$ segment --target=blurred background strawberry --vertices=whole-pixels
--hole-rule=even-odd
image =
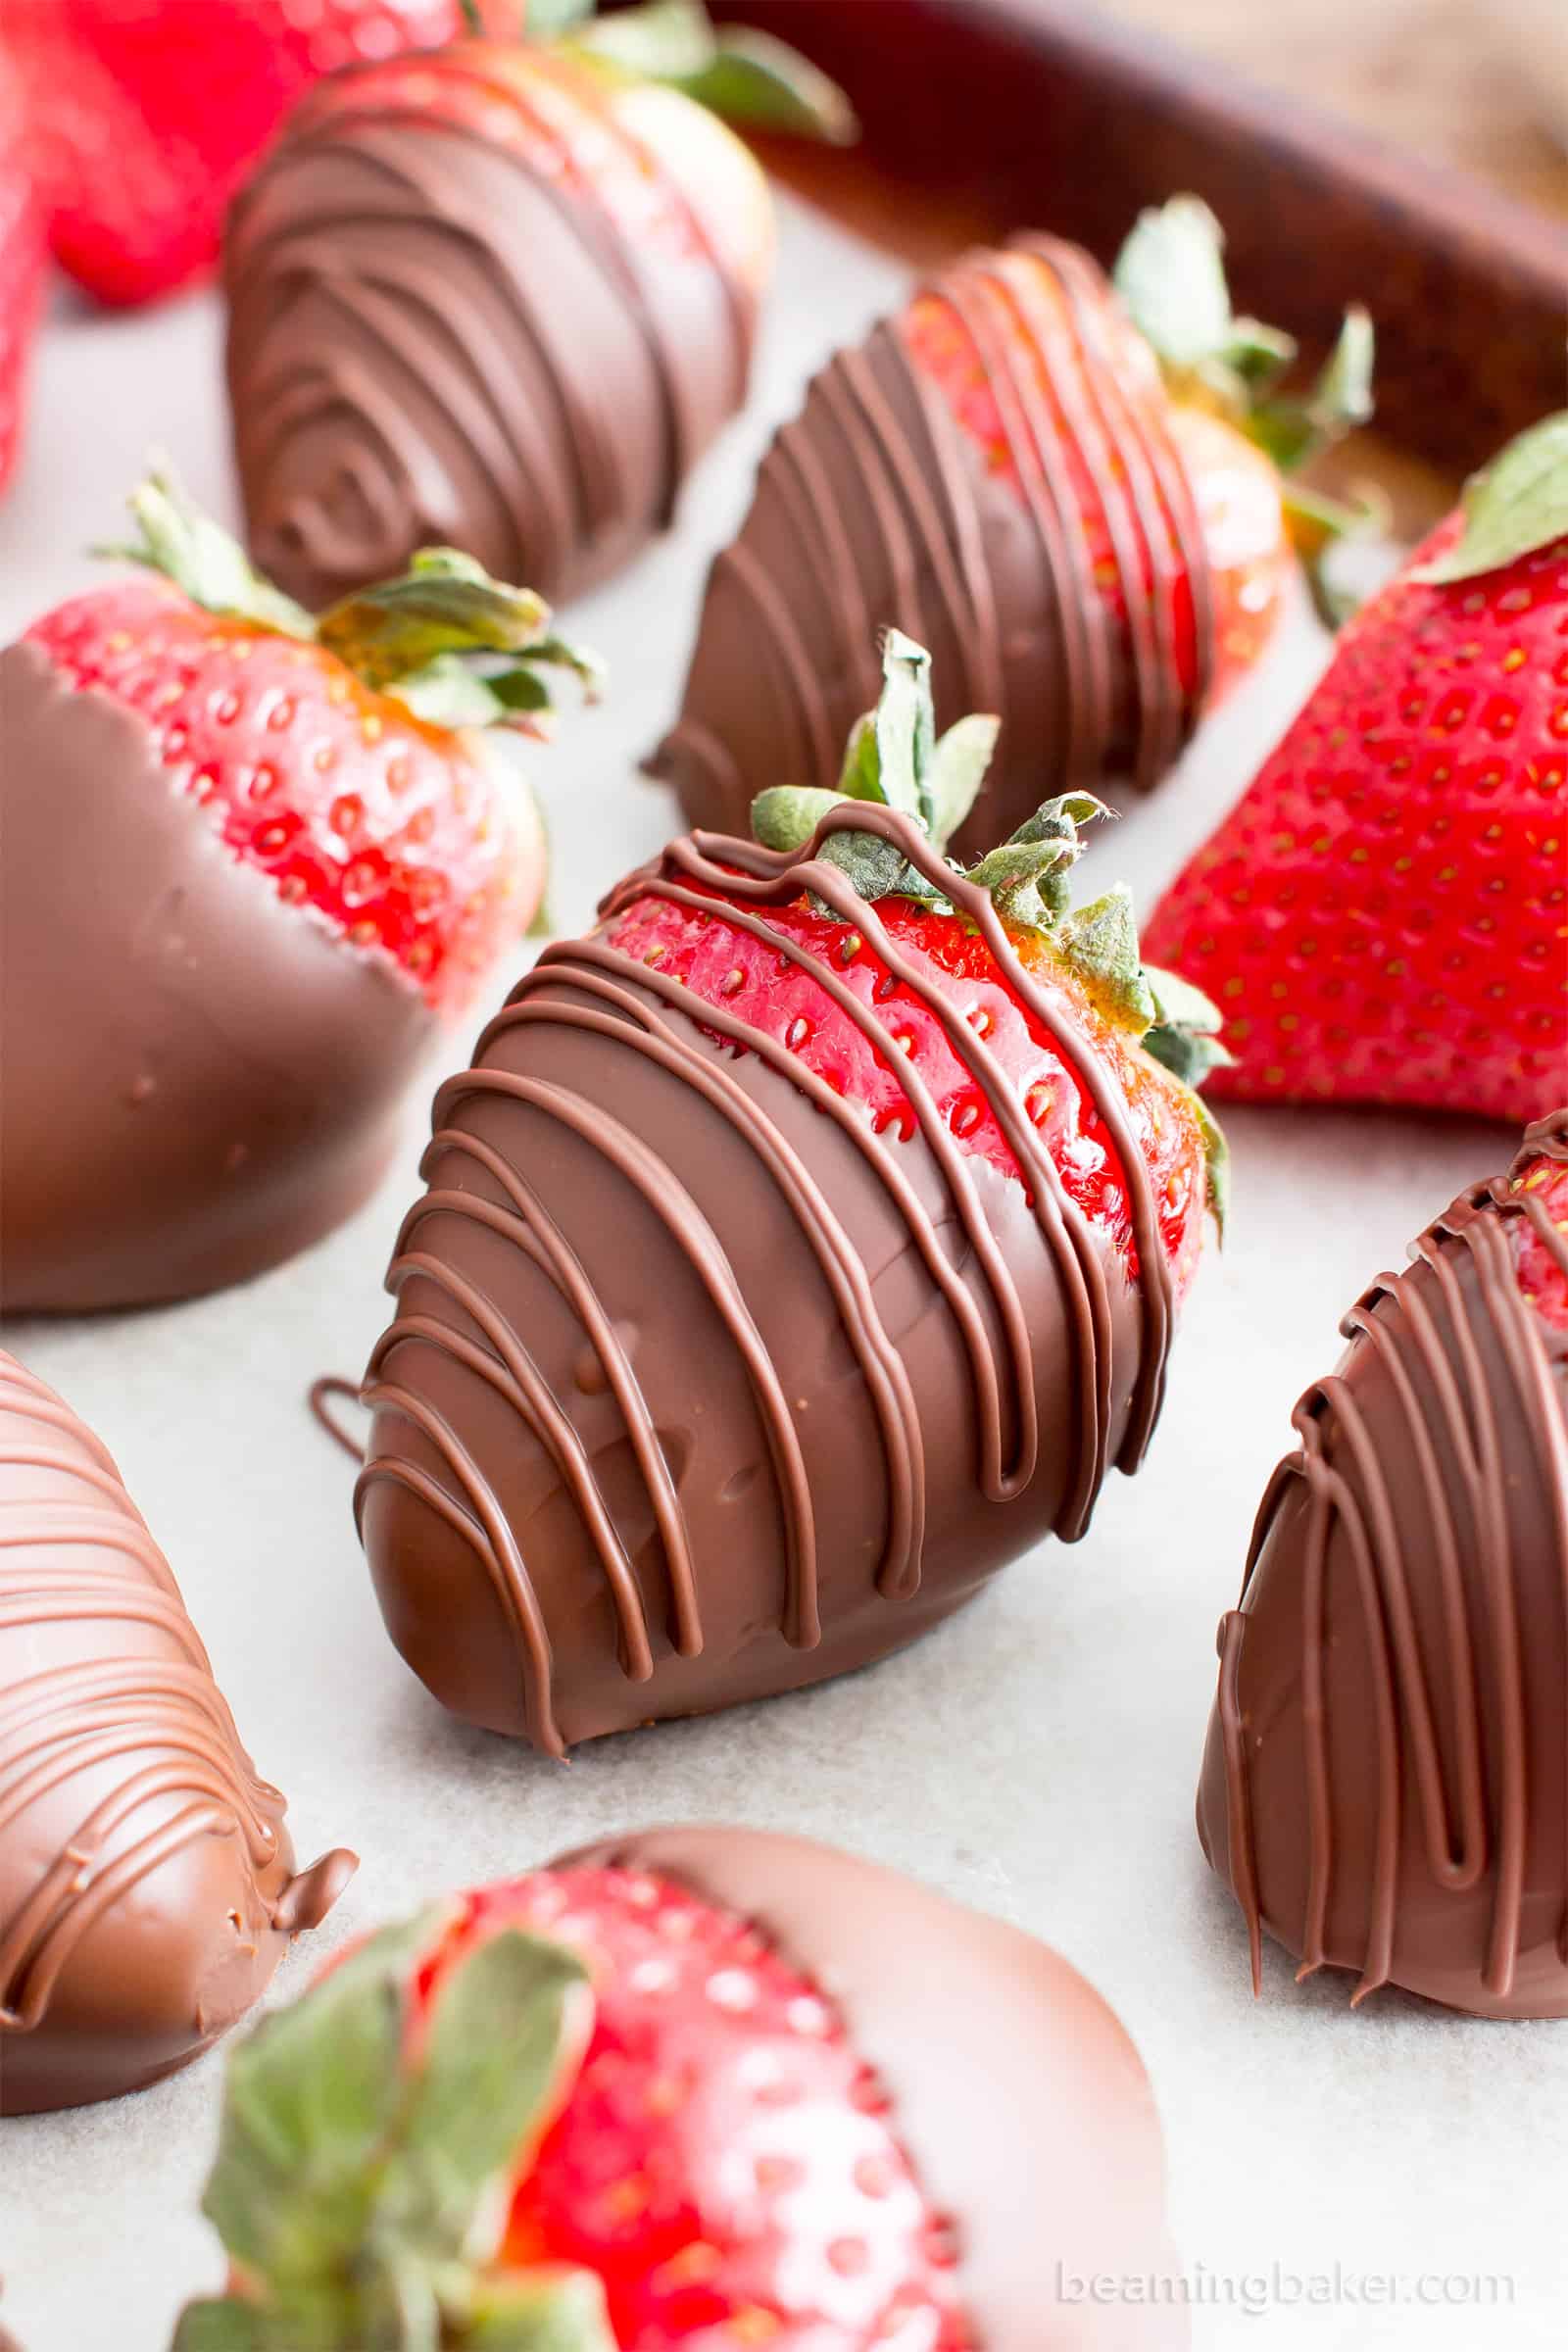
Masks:
[[[38,167],[48,205],[54,253],[66,271],[101,303],[128,307],[170,294],[214,265],[227,202],[295,101],[313,82],[338,66],[445,42],[471,27],[475,11],[459,0],[4,0],[3,33],[24,86],[38,140]],[[488,30],[519,30],[526,0],[477,0],[477,15]]]

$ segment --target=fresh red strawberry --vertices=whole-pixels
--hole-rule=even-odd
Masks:
[[[828,1996],[745,1920],[643,1871],[567,1865],[474,1893],[372,1938],[235,2053],[222,2143],[205,2205],[231,2252],[231,2294],[184,2313],[175,2352],[357,2351],[368,2343],[537,2347],[543,2352],[675,2352],[678,2346],[810,2352],[962,2352],[972,2342],[960,2309],[951,2233],[928,2206],[888,2106]]]
[[[20,449],[28,363],[42,299],[47,254],[42,208],[36,192],[34,168],[23,90],[4,53],[0,51],[0,493],[10,481]]]
[[[131,501],[142,536],[126,553],[145,568],[67,602],[26,632],[75,688],[107,694],[142,718],[172,778],[198,801],[234,856],[268,875],[284,905],[316,913],[357,950],[385,952],[417,985],[433,1008],[457,1015],[503,947],[522,937],[542,899],[547,853],[536,808],[502,732],[533,729],[550,697],[540,668],[564,664],[591,680],[589,662],[549,634],[549,610],[527,591],[501,586],[450,551],[425,551],[405,579],[371,589],[313,621],[256,576],[234,543],[187,505],[169,481],[155,477]]]
[[[467,21],[462,0],[5,0],[5,34],[27,78],[45,152],[56,253],[63,267],[96,298],[114,305],[138,304],[170,293],[214,264],[228,200],[296,99],[320,75],[346,63],[451,40]],[[487,22],[498,31],[518,28],[524,0],[485,0]]]
[[[1105,811],[1080,794],[1048,802],[1013,841],[981,859],[968,876],[992,891],[1020,962],[1081,1053],[1066,1049],[1017,990],[982,934],[908,868],[888,873],[885,844],[841,835],[827,853],[844,863],[894,949],[918,962],[926,986],[973,1025],[1039,1130],[1070,1199],[1113,1235],[1137,1275],[1127,1170],[1086,1084],[1085,1065],[1097,1058],[1112,1071],[1154,1188],[1162,1244],[1183,1290],[1198,1263],[1205,1205],[1223,1206],[1221,1144],[1192,1086],[1211,1065],[1218,1014],[1199,997],[1141,964],[1130,899],[1120,887],[1085,908],[1067,908],[1067,878],[1081,849],[1077,827]],[[725,917],[719,898],[710,914],[633,888],[611,919],[609,944],[681,981],[698,998],[773,1036],[839,1094],[863,1107],[876,1131],[912,1137],[917,1120],[904,1073],[916,1072],[959,1148],[1022,1183],[1025,1179],[986,1091],[955,1048],[940,1020],[853,925],[808,901],[749,910],[770,934],[808,946],[875,1015],[888,1037],[874,1046],[807,969]],[[853,737],[842,786],[854,798],[905,808],[941,844],[957,828],[979,789],[997,731],[995,720],[968,718],[935,741],[926,655],[897,632],[888,632],[883,704]],[[788,788],[763,793],[753,811],[758,837],[772,849],[802,849],[838,794]]]
[[[1327,675],[1235,810],[1189,863],[1153,916],[1151,947],[1221,1004],[1235,1064],[1218,1078],[1222,1091],[1246,1098],[1394,1101],[1527,1120],[1561,1101],[1568,1086],[1568,412],[1531,429],[1468,487],[1463,505],[1348,627]]]

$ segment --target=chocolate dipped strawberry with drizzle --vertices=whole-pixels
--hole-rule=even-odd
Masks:
[[[549,608],[448,550],[424,550],[408,572],[312,619],[250,569],[238,547],[160,476],[133,497],[138,532],[124,573],[48,612],[0,657],[0,742],[6,840],[0,886],[6,987],[0,994],[0,1301],[7,1310],[96,1310],[185,1297],[249,1277],[318,1239],[361,1203],[386,1164],[402,1094],[424,1054],[538,910],[547,861],[542,824],[512,738],[540,728],[552,666],[594,678],[593,664],[551,633]]]
[[[1355,311],[1320,378],[1299,398],[1278,389],[1295,347],[1276,331],[1231,314],[1217,222],[1198,200],[1180,197],[1137,222],[1110,283],[1085,251],[1037,233],[960,257],[923,284],[900,312],[825,367],[762,462],[747,520],[713,564],[680,715],[650,766],[673,785],[690,822],[733,828],[781,768],[817,787],[831,784],[845,729],[874,690],[871,624],[885,614],[933,650],[941,719],[977,706],[1004,719],[1001,753],[960,846],[971,854],[1023,821],[1043,793],[1125,779],[1148,791],[1171,768],[1205,709],[1262,655],[1283,608],[1296,535],[1313,549],[1355,518],[1285,477],[1370,411],[1371,329]]]
[[[424,1195],[405,1221],[388,1278],[399,1311],[374,1351],[363,1393],[375,1417],[357,1499],[362,1536],[393,1637],[416,1672],[456,1711],[559,1754],[571,1740],[812,1683],[907,1643],[1046,1533],[1080,1537],[1108,1467],[1137,1468],[1159,1409],[1174,1313],[1199,1257],[1205,1204],[1222,1205],[1223,1147],[1192,1086],[1212,1056],[1213,1007],[1141,964],[1126,892],[1072,909],[1067,882],[1098,802],[1058,797],[966,873],[942,854],[981,782],[998,722],[977,715],[936,738],[925,652],[890,633],[881,702],[854,729],[838,793],[777,789],[759,798],[756,840],[696,834],[612,892],[593,935],[547,951],[436,1099]]]
[[[528,40],[477,37],[411,54],[368,58],[317,83],[230,214],[225,247],[229,389],[251,548],[260,564],[314,608],[402,564],[423,539],[448,541],[559,598],[576,594],[613,571],[670,520],[683,478],[745,400],[758,322],[773,266],[773,204],[760,165],[714,114],[841,140],[855,131],[847,101],[821,74],[773,37],[709,24],[698,0],[659,0],[595,21],[581,0],[527,7]]]
[[[1391,1984],[1470,2014],[1491,2018],[1568,2017],[1568,1108],[1533,1124],[1507,1172],[1470,1187],[1410,1245],[1410,1265],[1377,1278],[1340,1325],[1347,1346],[1334,1371],[1305,1391],[1293,1415],[1298,1446],[1279,1465],[1260,1503],[1240,1602],[1219,1626],[1220,1673],[1199,1790],[1198,1823],[1206,1857],[1234,1890],[1250,1927],[1254,1989],[1260,1986],[1264,1929],[1298,1958],[1301,1978],[1328,1966],[1355,1973],[1352,2004]]]
[[[743,1830],[689,1827],[623,1837],[514,1881],[453,1898],[371,1939],[236,2052],[220,2153],[205,2202],[232,2260],[229,2293],[186,2309],[174,2352],[1175,2352],[1190,2339],[1179,2267],[1166,2228],[1160,2130],[1140,2057],[1103,2001],[1055,1951],[895,1874],[805,1840]],[[1138,2277],[1149,2290],[1137,2307],[1062,2300],[1060,2279],[1102,2272]]]

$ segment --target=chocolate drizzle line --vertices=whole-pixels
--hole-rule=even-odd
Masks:
[[[615,1601],[623,1672],[644,1681],[654,1668],[643,1596],[578,1437],[499,1299],[418,1241],[423,1219],[437,1213],[471,1219],[511,1242],[551,1279],[587,1333],[619,1406],[652,1504],[671,1582],[671,1641],[681,1657],[702,1653],[697,1565],[650,1403],[583,1268],[519,1168],[455,1122],[465,1100],[503,1096],[565,1126],[610,1160],[661,1218],[725,1323],[766,1435],[789,1561],[783,1635],[800,1649],[819,1642],[818,1527],[790,1403],[712,1227],[660,1159],[603,1106],[545,1081],[484,1066],[492,1043],[533,1024],[590,1033],[655,1062],[727,1119],[762,1164],[820,1264],[880,1428],[890,1512],[877,1588],[894,1602],[919,1590],[924,1519],[924,1449],[914,1399],[897,1347],[880,1320],[867,1273],[811,1170],[700,1041],[707,1030],[760,1056],[838,1125],[877,1174],[958,1326],[975,1384],[984,1495],[1007,1503],[1031,1484],[1038,1463],[1037,1373],[1027,1317],[963,1154],[942,1121],[917,1071],[900,1055],[897,1072],[953,1205],[954,1220],[991,1297],[1004,1360],[935,1221],[871,1125],[769,1037],[597,937],[549,948],[479,1041],[474,1067],[439,1090],[425,1176],[455,1153],[484,1169],[505,1202],[444,1183],[416,1204],[401,1232],[387,1285],[396,1296],[416,1276],[435,1284],[464,1310],[477,1339],[427,1316],[400,1312],[373,1351],[362,1401],[409,1418],[438,1451],[457,1494],[394,1452],[373,1449],[359,1480],[357,1509],[378,1480],[407,1486],[466,1538],[502,1600],[519,1645],[534,1735],[551,1753],[564,1752],[552,1706],[550,1642],[537,1596],[506,1517],[460,1434],[408,1385],[383,1375],[391,1351],[413,1338],[457,1357],[508,1401],[551,1456],[590,1531]],[[1055,1527],[1066,1541],[1082,1536],[1107,1466],[1114,1396],[1110,1298],[1102,1251],[994,1054],[889,934],[840,870],[816,855],[833,832],[872,829],[897,845],[981,933],[1008,985],[1082,1080],[1123,1168],[1141,1275],[1142,1345],[1118,1467],[1136,1469],[1159,1410],[1174,1298],[1151,1180],[1116,1080],[1022,967],[988,893],[953,871],[906,818],[860,804],[828,813],[805,858],[705,833],[677,843],[610,895],[600,911],[608,922],[640,898],[663,899],[759,937],[809,975],[891,1064],[890,1032],[818,955],[765,924],[760,912],[815,893],[932,1014],[988,1102],[1011,1148],[1067,1302],[1079,1418],[1078,1453]],[[1017,1454],[1004,1460],[1004,1382]]]
[[[230,377],[252,542],[283,576],[307,564],[319,593],[361,584],[424,539],[487,537],[481,555],[551,595],[574,591],[604,568],[594,551],[669,523],[680,483],[717,425],[744,398],[757,327],[758,301],[671,172],[585,74],[534,52],[527,76],[489,74],[461,48],[423,62],[427,74],[517,119],[519,145],[417,106],[376,62],[333,75],[324,103],[308,104],[237,207],[229,230]],[[590,169],[564,168],[585,124],[619,169],[652,189],[692,236],[691,269],[711,272],[727,340],[719,365],[693,368],[693,315],[669,294],[667,267],[646,261]],[[627,341],[614,352],[583,327],[559,261],[518,227],[527,219],[475,175],[495,168],[559,216],[577,265],[624,316]],[[333,435],[332,464],[352,478],[374,521],[363,546],[300,505],[286,483],[292,444],[318,430]],[[643,438],[618,430],[616,409],[640,346],[659,414],[656,476],[647,479]],[[471,467],[484,476],[483,512],[454,516],[452,480]],[[296,329],[291,316],[309,296],[337,327]],[[292,180],[324,171],[342,175],[341,196],[322,207],[318,179]],[[466,260],[466,270],[441,268],[442,239]],[[544,392],[528,398],[523,360]],[[504,517],[508,544],[489,544]],[[374,237],[365,254],[344,239]]]
[[[1180,754],[1210,689],[1216,626],[1205,545],[1191,486],[1154,405],[1126,391],[1106,343],[1108,291],[1087,256],[1050,236],[1021,235],[1003,252],[971,252],[928,281],[915,301],[945,303],[979,353],[1004,428],[1018,485],[998,483],[908,346],[902,320],[883,321],[860,348],[838,355],[812,382],[801,416],[781,429],[762,464],[752,510],[737,539],[715,560],[682,714],[654,760],[696,822],[744,829],[751,797],[780,774],[831,787],[850,721],[876,697],[871,625],[891,619],[936,652],[943,720],[977,708],[1003,716],[1001,764],[981,798],[973,840],[994,840],[1053,791],[1127,767],[1140,789],[1152,789]],[[1119,620],[1096,575],[1068,448],[1092,479],[1113,554]],[[1194,597],[1198,675],[1188,691],[1176,675],[1177,585],[1185,578]],[[1020,513],[1029,539],[1026,593],[1016,548]],[[757,649],[742,679],[732,673],[739,645]],[[1059,312],[1027,264],[1052,274]],[[1046,367],[1056,406],[1039,381]],[[808,578],[813,599],[793,593]]]
[[[1254,1990],[1260,1985],[1262,1913],[1247,1726],[1238,1687],[1253,1579],[1286,1494],[1304,1480],[1309,1503],[1300,1578],[1300,1633],[1309,1866],[1299,1975],[1309,1975],[1328,1960],[1325,1931],[1335,1877],[1333,1693],[1326,1677],[1325,1592],[1331,1535],[1343,1535],[1360,1597],[1374,1689],[1377,1766],[1373,1865],[1357,2002],[1394,1977],[1405,1825],[1402,1792],[1414,1783],[1425,1870],[1435,1888],[1459,1893],[1493,1879],[1490,1925],[1480,1982],[1489,1997],[1506,2003],[1516,1986],[1532,1799],[1526,1768],[1528,1719],[1520,1577],[1531,1550],[1548,1563],[1544,1582],[1568,1627],[1568,1431],[1544,1326],[1519,1289],[1507,1225],[1525,1219],[1568,1283],[1568,1242],[1534,1193],[1515,1188],[1527,1165],[1544,1157],[1568,1164],[1568,1110],[1533,1125],[1508,1174],[1470,1189],[1412,1246],[1413,1269],[1378,1280],[1341,1325],[1352,1348],[1340,1371],[1307,1390],[1292,1417],[1301,1445],[1275,1472],[1256,1518],[1240,1606],[1221,1621],[1218,1709],[1230,1828],[1229,1875],[1249,1924]],[[1368,1348],[1399,1411],[1400,1457],[1374,1447],[1345,1366]],[[1504,1473],[1502,1433],[1525,1428],[1539,1487],[1527,1493]],[[1412,1524],[1391,1491],[1397,1476],[1413,1478],[1433,1545],[1429,1559],[1412,1546]],[[1534,1801],[1568,1811],[1568,1737],[1559,1705],[1560,1788]],[[1423,1652],[1423,1633],[1445,1654],[1446,1709]],[[1556,1955],[1568,1967],[1568,1861]],[[1438,1400],[1435,1418],[1423,1412],[1417,1382]],[[1422,1609],[1423,1579],[1438,1594],[1436,1608]]]
[[[0,1924],[0,2034],[38,2030],[75,1948],[89,1931],[173,1855],[208,1838],[238,1840],[274,1928],[286,1934],[322,1918],[353,1865],[336,1854],[296,1880],[287,1874],[280,1795],[253,1772],[168,1565],[136,1511],[105,1447],[50,1390],[12,1357],[0,1354],[0,1855],[54,1837],[63,1792],[80,1776],[85,1809],[30,1885],[8,1876]],[[102,1628],[101,1654],[83,1657],[79,1631],[60,1642],[61,1662],[50,1664],[51,1629]],[[124,1776],[107,1794],[101,1767],[123,1759]],[[152,1637],[121,1647],[115,1629],[143,1628]]]

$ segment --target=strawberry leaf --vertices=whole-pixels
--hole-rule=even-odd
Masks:
[[[615,2352],[615,2338],[611,2329],[601,2281],[580,2272],[564,2276],[504,2284],[486,2291],[461,2336],[462,2352]]]
[[[159,463],[131,495],[128,503],[140,534],[133,542],[98,547],[97,556],[129,561],[160,573],[202,609],[251,620],[259,625],[300,639],[310,639],[315,629],[309,613],[256,572],[236,540],[197,507],[167,464]]]
[[[936,743],[930,769],[930,790],[933,807],[931,837],[938,848],[943,848],[968,817],[982,785],[1000,733],[1001,717],[989,714],[970,714],[956,721]]]
[[[1079,854],[1075,840],[1058,838],[1025,843],[1015,840],[996,848],[969,869],[968,879],[991,894],[1004,920],[1016,929],[1052,930],[1068,905],[1070,871]]]
[[[883,689],[873,716],[881,795],[886,805],[917,818],[929,834],[935,810],[928,779],[935,747],[934,708],[930,686],[930,654],[897,629],[889,628],[882,639]]]
[[[417,1957],[438,1941],[445,1915],[434,1909],[373,1937],[300,2001],[268,2017],[233,2050],[219,2153],[202,2205],[232,2257],[257,2276],[277,2283],[314,2278],[354,2255],[364,2239],[377,2185],[377,2164],[402,2109],[407,2089],[401,2065],[407,1983]]]
[[[512,2188],[574,2079],[592,2027],[593,2000],[584,1967],[566,1948],[511,1930],[489,1936],[452,1965],[423,2023],[422,2046],[412,2034],[408,1992],[420,1960],[438,1947],[451,1914],[437,1908],[375,1937],[292,2007],[265,2021],[233,2054],[218,2160],[204,2201],[246,2286],[242,2296],[192,2305],[181,2322],[180,2352],[442,2352],[483,2306],[485,2272],[505,2230]],[[584,2306],[573,2273],[539,2279],[537,2343],[597,2352],[597,2338],[565,2321]]]
[[[1197,197],[1179,194],[1161,207],[1144,210],[1127,238],[1114,267],[1113,281],[1131,317],[1163,364],[1177,370],[1187,370],[1223,352],[1233,333],[1231,300],[1223,263],[1223,231],[1209,207]]]
[[[593,2006],[586,1969],[567,1948],[513,1930],[487,1938],[455,1968],[441,1987],[432,2013],[423,2060],[401,2136],[387,2202],[405,2201],[404,2231],[435,2254],[490,2256],[505,2221],[506,2194],[497,2203],[490,2191],[506,2189],[552,2117],[552,2096],[575,2072],[587,2043]]]
[[[563,667],[575,675],[591,700],[601,687],[602,667],[597,658],[549,633],[550,608],[534,592],[494,581],[473,559],[451,549],[424,549],[414,557],[407,574],[347,597],[318,618],[316,639],[373,690],[399,693],[421,715],[443,721],[442,695],[465,696],[463,724],[479,700],[475,682],[489,693],[496,724],[512,714],[548,709],[552,697],[540,670]]]
[[[844,803],[845,795],[808,787],[775,787],[762,792],[753,801],[751,813],[754,836],[763,847],[787,854],[799,853],[810,842],[824,816]]]
[[[859,124],[846,93],[807,58],[770,32],[738,25],[725,27],[710,63],[697,72],[672,78],[677,89],[730,122],[813,139],[836,146],[852,146],[859,138]]]
[[[1486,468],[1471,478],[1463,494],[1464,528],[1458,540],[1442,556],[1404,575],[1420,583],[1446,584],[1500,569],[1568,533],[1568,410],[1548,416],[1517,438]]]
[[[854,723],[848,739],[839,783],[839,794],[848,798],[884,805],[886,797],[882,786],[875,711],[867,711]]]
[[[818,68],[776,36],[748,27],[728,25],[716,32],[699,0],[645,0],[607,18],[573,25],[567,45],[578,54],[628,75],[664,82],[727,120],[841,145],[853,143],[859,131],[848,97]],[[536,28],[530,8],[529,30]]]
[[[1095,902],[1065,913],[1056,924],[1055,937],[1063,956],[1077,971],[1101,1005],[1117,1023],[1143,1037],[1157,1017],[1155,1001],[1140,960],[1138,930],[1130,891],[1120,883]]]
[[[180,2315],[171,2352],[267,2352],[263,2316],[257,2307],[233,2297],[191,2304]]]

